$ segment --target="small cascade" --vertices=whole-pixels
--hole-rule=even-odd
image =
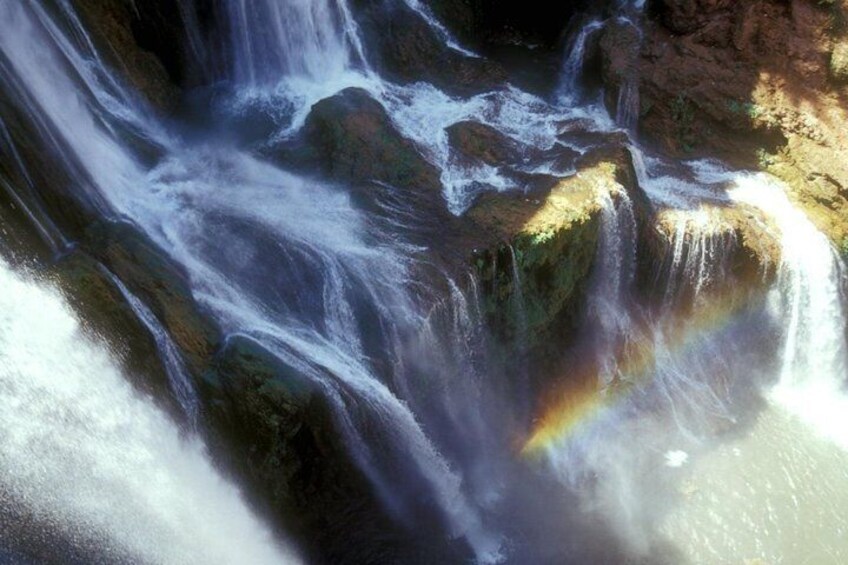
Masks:
[[[732,229],[723,225],[722,219],[714,214],[704,210],[688,210],[672,212],[673,232],[670,236],[670,255],[662,273],[665,298],[664,303],[667,307],[678,306],[686,291],[691,293],[690,300],[696,300],[708,288],[728,280],[730,273],[730,252],[737,246],[736,235]]]
[[[511,261],[512,281],[512,300],[518,327],[517,327],[519,347],[524,349],[526,341],[527,325],[527,315],[524,295],[521,278],[520,265],[514,246],[510,245],[508,247]]]
[[[640,53],[643,41],[642,23],[645,0],[626,0],[621,7],[618,22],[634,29],[638,42],[630,48],[634,50],[630,55],[630,63],[619,85],[615,119],[617,124],[624,129],[634,133],[638,124],[641,109],[640,90],[640,79],[638,66]]]
[[[561,78],[557,90],[557,97],[560,104],[566,106],[573,104],[578,99],[579,86],[583,71],[587,41],[593,34],[604,27],[605,22],[601,20],[591,20],[582,26],[568,46],[566,56],[560,74]]]
[[[627,75],[623,80],[620,86],[616,107],[616,113],[615,120],[618,125],[624,129],[630,131],[635,131],[639,119],[640,107],[640,100],[639,81],[638,74],[634,72]]]
[[[132,309],[136,316],[144,325],[153,338],[166,371],[171,389],[175,399],[177,400],[192,431],[197,431],[201,407],[199,399],[190,379],[185,363],[179,350],[167,332],[153,313],[143,302],[130,292],[121,281],[106,269],[102,268],[103,272],[118,289]]]
[[[599,343],[597,348],[600,353],[600,363],[599,384],[603,387],[610,385],[617,376],[615,353],[622,342],[632,330],[629,300],[636,269],[636,223],[632,203],[627,193],[622,191],[613,196],[608,193],[601,194],[601,234],[596,257],[596,265],[590,294],[588,298],[590,323]]]
[[[481,56],[463,47],[455,40],[450,32],[435,16],[427,4],[426,0],[404,0],[407,6],[421,16],[428,24],[442,41],[451,49],[467,57],[477,58]]]
[[[365,64],[364,50],[359,37],[356,23],[345,0],[253,0],[225,0],[227,21],[232,28],[230,40],[232,44],[231,77],[239,84],[251,86],[273,85],[288,77],[317,81],[326,81],[339,76],[353,66]]]

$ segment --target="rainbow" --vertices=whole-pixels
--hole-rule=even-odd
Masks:
[[[671,316],[663,323],[640,329],[614,357],[619,377],[606,388],[600,388],[597,368],[594,364],[576,367],[545,395],[540,403],[539,415],[535,418],[531,431],[519,450],[523,457],[539,457],[549,448],[575,434],[580,427],[596,420],[607,410],[631,396],[638,387],[643,387],[650,382],[659,351],[680,357],[708,342],[711,335],[717,335],[733,324],[749,302],[745,298],[751,296],[738,288],[699,304],[694,310]]]

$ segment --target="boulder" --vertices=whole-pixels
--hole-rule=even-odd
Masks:
[[[337,179],[351,181],[379,181],[404,189],[437,193],[441,187],[439,170],[424,158],[415,144],[402,136],[395,127],[382,105],[369,96],[366,91],[356,88],[349,88],[314,105],[304,127],[304,138],[314,156],[324,170]]]
[[[475,121],[462,121],[447,127],[448,140],[453,150],[465,160],[478,161],[496,167],[514,163],[520,159],[522,150],[517,142],[511,139],[493,127]]]

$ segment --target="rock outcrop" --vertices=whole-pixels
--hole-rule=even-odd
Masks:
[[[845,133],[847,88],[839,77],[845,34],[845,6],[842,1],[822,2],[811,0],[734,2],[721,0],[652,1],[637,63],[641,93],[639,135],[665,152],[682,157],[715,155],[737,166],[763,169],[777,175],[790,185],[794,197],[809,213],[818,226],[838,244],[848,239],[848,138]],[[606,82],[614,93],[620,83],[615,69],[631,66],[629,51],[612,37],[602,43]],[[612,93],[607,101],[612,104],[616,97]]]
[[[441,187],[438,170],[425,159],[415,144],[403,137],[394,126],[384,108],[365,91],[357,88],[349,88],[314,105],[304,127],[304,137],[323,170],[336,179],[357,182],[380,181],[397,187],[437,193]]]
[[[595,258],[601,225],[601,213],[605,203],[627,197],[633,204],[643,226],[652,213],[646,198],[639,187],[629,153],[624,146],[614,146],[589,153],[579,161],[577,175],[559,180],[547,193],[526,195],[519,193],[493,193],[483,196],[467,215],[477,226],[492,237],[493,244],[477,255],[476,263],[485,297],[486,314],[505,340],[524,339],[530,349],[553,343],[562,343],[563,334],[573,329]]]

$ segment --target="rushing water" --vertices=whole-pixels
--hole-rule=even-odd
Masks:
[[[57,538],[77,550],[93,552],[103,561],[165,563],[298,563],[295,553],[274,540],[268,528],[251,513],[236,488],[218,474],[197,438],[181,438],[178,428],[150,402],[137,397],[101,342],[88,337],[58,292],[11,272],[6,264],[0,263],[0,446],[2,505],[0,532],[5,544],[15,545],[9,534],[35,540],[49,560],[59,562],[62,550]],[[58,554],[50,554],[49,546],[54,545]],[[15,532],[20,525],[28,532]]]
[[[554,415],[527,422],[534,391],[524,367],[503,378],[490,351],[476,280],[453,280],[416,240],[418,215],[389,185],[378,214],[364,213],[345,188],[286,170],[227,140],[180,136],[179,128],[163,123],[112,74],[68,1],[0,4],[0,70],[5,92],[79,187],[77,195],[105,218],[131,221],[186,271],[194,297],[224,331],[253,339],[312,382],[327,401],[343,444],[391,517],[408,525],[424,499],[444,520],[444,537],[463,542],[480,563],[621,560],[679,563],[745,562],[840,563],[848,559],[842,493],[846,491],[846,364],[843,266],[824,236],[789,201],[781,187],[763,176],[731,171],[711,162],[672,164],[641,151],[633,129],[639,115],[638,75],[623,83],[616,121],[600,106],[579,104],[580,79],[589,39],[612,20],[589,20],[569,42],[555,104],[512,86],[466,98],[451,97],[430,84],[395,85],[372,72],[353,8],[344,0],[222,0],[223,36],[208,44],[190,2],[180,2],[193,57],[208,61],[210,51],[222,48],[228,90],[217,110],[231,117],[259,105],[273,118],[273,141],[290,138],[300,129],[314,102],[356,85],[384,105],[393,123],[440,172],[445,206],[459,216],[485,191],[525,190],[521,175],[567,175],[546,154],[560,142],[580,155],[586,148],[561,137],[563,122],[580,119],[599,133],[627,129],[640,185],[665,221],[668,255],[655,274],[655,304],[642,304],[637,291],[638,224],[632,194],[599,192],[601,233],[579,344],[568,370],[595,380],[547,392]],[[280,563],[296,560],[249,511],[234,488],[217,474],[197,438],[181,438],[174,424],[131,390],[105,348],[84,335],[62,298],[3,264],[0,268],[0,363],[2,494],[10,519],[24,515],[42,530],[82,551],[135,562]],[[757,208],[782,256],[772,288],[750,289],[731,278],[730,257],[739,244],[712,206]],[[156,342],[175,398],[194,426],[204,412],[178,347],[149,307],[118,279],[112,280]],[[450,145],[445,127],[472,118],[508,136],[522,157],[511,170],[461,159]],[[514,308],[522,335],[502,357],[524,357],[527,317],[520,259],[509,246]],[[69,245],[42,209],[26,205],[26,187],[7,187],[56,253]],[[459,55],[479,57],[458,45],[423,1],[406,2]],[[13,135],[0,120],[3,155],[25,169]],[[638,27],[645,2],[623,1],[617,15]],[[141,158],[127,134],[156,148],[154,162]],[[3,524],[6,539],[17,536],[12,525]]]

